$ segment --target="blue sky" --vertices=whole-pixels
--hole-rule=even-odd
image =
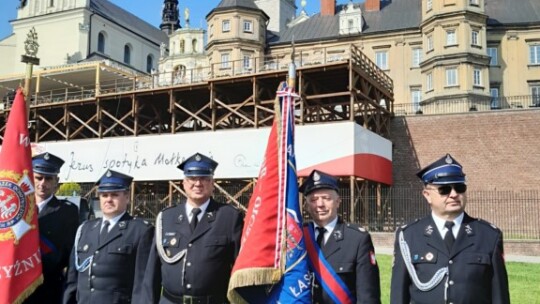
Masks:
[[[142,19],[157,27],[159,26],[161,19],[161,12],[163,0],[109,0],[122,8],[126,9]],[[222,0],[179,0],[180,13],[182,26],[183,24],[183,13],[186,6],[190,9],[190,21],[191,27],[201,27],[206,28],[205,16]],[[9,21],[16,18],[17,8],[20,2],[19,0],[1,0],[0,15],[0,40],[8,36],[12,31]],[[320,0],[307,0],[306,11],[309,15],[319,12]],[[337,4],[347,3],[349,0],[337,0]],[[300,12],[300,0],[296,0],[297,7]],[[28,0],[29,3],[34,0]],[[357,0],[353,2],[360,2]]]

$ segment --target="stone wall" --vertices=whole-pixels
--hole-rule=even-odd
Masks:
[[[521,190],[540,189],[540,110],[510,110],[441,115],[425,115],[394,117],[391,126],[391,139],[393,143],[393,170],[395,186],[421,185],[415,174],[422,168],[449,152],[463,166],[470,190]]]

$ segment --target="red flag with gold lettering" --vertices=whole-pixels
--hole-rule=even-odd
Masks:
[[[39,237],[36,206],[34,196],[33,174],[31,163],[31,150],[25,100],[22,92],[19,88],[8,117],[0,155],[0,303],[20,303],[30,295],[43,281],[41,259],[39,248]]]

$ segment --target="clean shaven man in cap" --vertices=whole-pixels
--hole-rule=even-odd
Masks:
[[[50,153],[46,152],[32,157],[32,163],[34,178],[36,204],[39,210],[38,221],[40,236],[40,248],[42,259],[44,281],[24,303],[47,303],[56,304],[61,303],[65,282],[65,270],[69,262],[69,257],[79,222],[78,207],[67,201],[59,199],[54,195],[58,188],[60,167],[65,163],[62,159]]]
[[[156,217],[156,232],[146,273],[144,296],[139,299],[137,303],[145,304],[152,303],[198,303],[215,304],[227,302],[226,294],[232,268],[240,247],[240,240],[243,224],[243,214],[233,206],[217,202],[211,197],[214,187],[213,176],[218,163],[203,154],[196,153],[177,166],[184,172],[183,188],[187,197],[185,202],[165,209]]]
[[[465,212],[467,186],[462,166],[450,155],[448,154],[421,170],[417,175],[424,184],[423,194],[432,211],[430,215],[397,229],[391,283],[391,304],[409,303],[428,304],[446,303],[465,304],[487,304],[510,303],[507,274],[503,254],[503,233],[495,226],[485,221],[471,217]]]
[[[315,169],[299,189],[305,196],[305,206],[313,222],[307,224],[312,231],[317,244],[321,249],[322,256],[318,259],[325,259],[331,267],[335,274],[346,286],[345,291],[352,303],[380,303],[380,290],[379,269],[376,261],[374,247],[369,233],[363,228],[353,224],[346,223],[338,215],[338,209],[341,202],[338,192],[339,188],[338,181],[335,177]],[[313,303],[323,303],[328,304],[336,302],[323,287],[321,283],[315,277],[312,291]],[[331,291],[336,294],[336,289]]]
[[[127,175],[109,169],[97,182],[100,205],[103,217],[85,222],[78,229],[71,258],[66,290],[64,296],[63,303],[91,304],[98,303],[130,303],[139,296],[141,289],[154,231],[153,226],[143,220],[132,217],[127,211],[130,198],[129,188],[133,178]]]

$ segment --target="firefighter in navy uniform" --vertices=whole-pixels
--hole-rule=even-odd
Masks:
[[[69,257],[79,222],[78,207],[67,201],[57,199],[54,195],[58,187],[58,176],[61,166],[65,163],[62,159],[50,153],[43,153],[33,157],[32,162],[34,176],[35,194],[36,204],[39,210],[38,221],[40,236],[40,247],[42,258],[44,281],[24,303],[49,303],[54,304],[61,303],[65,279],[65,270],[69,262]]]
[[[299,189],[306,197],[305,206],[313,222],[308,224],[313,231],[326,260],[335,272],[346,285],[350,293],[355,299],[354,303],[380,303],[380,290],[379,269],[376,261],[374,247],[369,233],[363,228],[356,225],[344,222],[338,215],[338,210],[341,200],[338,193],[339,188],[337,179],[330,175],[314,169]],[[335,303],[323,288],[320,283],[315,279],[312,291],[313,303]]]
[[[129,188],[133,177],[109,170],[97,181],[100,207],[104,217],[87,221],[80,226],[75,239],[75,243],[71,257],[66,289],[63,301],[65,303],[81,303],[85,304],[102,303],[131,303],[132,299],[137,297],[140,292],[154,232],[153,226],[141,219],[133,218],[127,211],[129,200]]]
[[[156,234],[147,268],[143,296],[138,303],[144,304],[153,303],[201,303],[214,304],[227,302],[226,295],[232,267],[239,251],[241,234],[243,225],[243,214],[233,206],[220,203],[211,198],[214,187],[213,175],[218,163],[202,154],[196,153],[178,166],[184,173],[183,187],[186,194],[187,200],[173,207],[168,208],[159,213],[156,219]]]
[[[482,220],[470,217],[465,211],[467,187],[461,165],[448,154],[420,171],[417,175],[424,183],[423,194],[431,208],[431,215],[404,226],[397,230],[394,252],[394,260],[391,283],[391,304],[409,303],[428,304],[448,303],[465,304],[510,303],[507,274],[503,257],[503,234],[497,227]]]

